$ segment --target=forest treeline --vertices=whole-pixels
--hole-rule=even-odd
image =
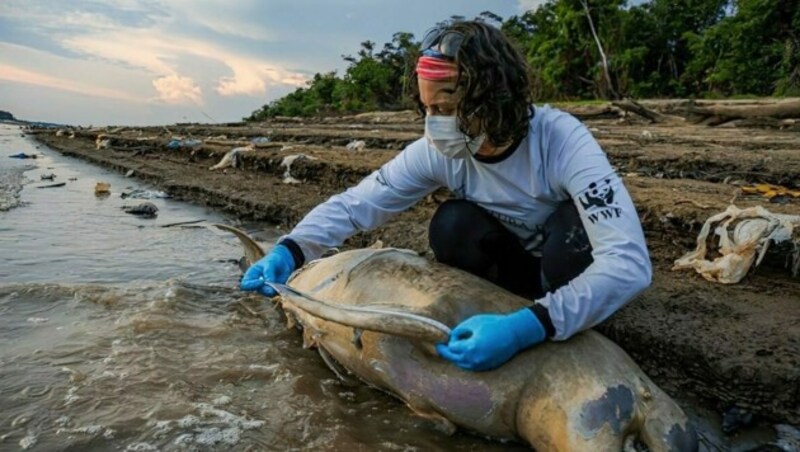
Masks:
[[[712,98],[746,96],[800,96],[800,0],[655,0],[633,7],[625,0],[551,0],[536,9],[505,19],[489,11],[481,13],[477,18],[500,28],[515,42],[529,63],[533,95],[537,101],[632,98]],[[411,32],[397,32],[381,47],[370,41],[363,42],[356,55],[343,56],[348,65],[343,75],[332,72],[317,74],[303,87],[254,111],[246,120],[261,120],[274,116],[309,116],[323,114],[345,114],[376,110],[393,110],[414,107],[407,95],[407,81],[419,52],[419,42]],[[450,21],[465,20],[454,15]]]

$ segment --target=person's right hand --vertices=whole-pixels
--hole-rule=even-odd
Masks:
[[[279,244],[274,247],[269,254],[252,265],[245,273],[240,284],[240,288],[245,291],[256,291],[266,296],[271,297],[277,295],[276,291],[266,283],[270,282],[284,284],[295,269],[295,264],[293,256],[287,247]]]

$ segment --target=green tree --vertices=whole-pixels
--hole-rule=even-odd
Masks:
[[[755,94],[760,95],[800,95],[800,3],[796,0],[737,0],[732,3],[732,13],[708,29],[706,33],[692,35],[692,48],[696,54],[690,65],[692,72],[690,78],[697,82],[698,88],[721,95]]]
[[[631,8],[625,0],[549,0],[535,9],[506,20],[488,10],[474,19],[500,27],[525,56],[529,65],[533,97],[538,101],[604,98],[620,95],[638,97],[710,96],[752,94],[763,95],[800,95],[800,0],[654,0]],[[307,85],[257,110],[247,119],[258,120],[277,115],[301,116],[359,112],[364,110],[411,108],[407,95],[410,75],[419,55],[419,44],[411,33],[397,32],[380,50],[373,41],[364,41],[355,55],[342,56],[348,65],[341,78],[334,72],[315,75]],[[463,16],[452,16],[438,25],[464,20]]]

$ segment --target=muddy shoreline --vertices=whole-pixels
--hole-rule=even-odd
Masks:
[[[736,405],[769,422],[800,424],[800,280],[784,269],[780,251],[741,283],[730,286],[709,283],[694,273],[670,271],[673,261],[692,248],[699,228],[709,216],[726,209],[742,183],[763,182],[786,185],[800,184],[800,136],[796,132],[762,129],[653,125],[631,118],[586,120],[632,193],[645,229],[655,269],[653,286],[598,328],[628,351],[657,383],[671,393],[695,396],[720,413]],[[48,129],[28,131],[37,141],[63,153],[136,177],[164,190],[176,198],[213,207],[246,219],[270,221],[287,231],[314,206],[355,183],[395,155],[400,148],[422,135],[422,124],[411,115],[366,118],[325,122],[292,121],[218,126],[192,125],[162,127],[77,130],[74,137]],[[355,235],[344,247],[365,247],[380,239],[387,245],[409,248],[431,258],[427,242],[427,223],[437,206],[450,195],[442,189],[377,230]],[[251,138],[270,137],[270,143],[242,156],[239,167],[209,171],[226,152]],[[761,205],[775,212],[800,214],[800,199],[773,205],[763,198],[735,196],[737,207]],[[215,138],[199,149],[187,148],[170,149],[167,145],[174,136],[199,139]],[[301,184],[284,184],[284,156],[301,153],[316,158],[293,161],[290,174]],[[353,140],[364,140],[366,151],[347,151],[345,145]],[[110,140],[108,146],[98,150],[99,137]],[[123,187],[112,187],[112,193],[118,193]]]

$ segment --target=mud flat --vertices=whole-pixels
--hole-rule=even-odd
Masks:
[[[800,214],[800,198],[774,203],[758,196],[741,196],[740,184],[769,183],[800,189],[800,134],[792,129],[702,126],[687,124],[651,124],[635,117],[603,119],[603,115],[585,120],[621,174],[634,199],[648,239],[655,270],[653,286],[598,328],[628,351],[656,382],[673,395],[694,395],[719,413],[736,406],[770,422],[800,424],[800,280],[784,266],[789,250],[776,247],[761,266],[736,285],[722,285],[706,281],[692,271],[671,272],[672,262],[693,247],[698,231],[708,217],[724,210],[733,200],[739,208],[761,205],[776,213]],[[197,125],[139,128],[124,127],[77,130],[73,139],[67,131],[57,135],[52,129],[31,131],[37,141],[59,151],[146,180],[178,198],[214,207],[248,219],[268,220],[288,230],[312,207],[357,182],[422,134],[422,123],[409,113],[377,114],[312,121],[288,119],[256,124]],[[367,246],[380,239],[387,245],[409,248],[431,258],[427,242],[427,224],[438,204],[451,195],[442,189],[377,230],[356,235],[344,245],[349,248]],[[225,153],[258,137],[270,138],[259,141],[255,151],[241,153],[237,166],[211,171]],[[206,141],[201,147],[168,147],[173,137]],[[293,160],[290,175],[301,183],[287,184],[284,157],[300,154],[311,157]],[[362,151],[348,150],[346,145],[358,139],[365,143]]]

